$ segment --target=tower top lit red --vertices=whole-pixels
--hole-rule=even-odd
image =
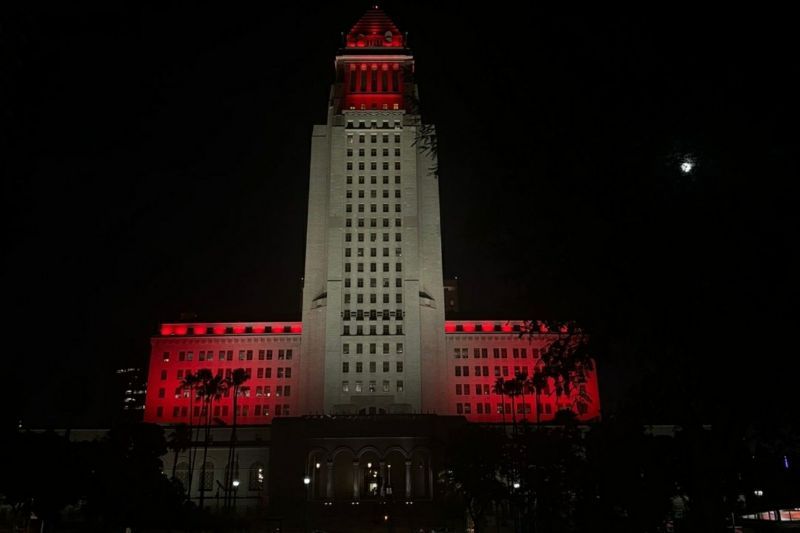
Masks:
[[[363,15],[346,36],[346,48],[404,48],[404,39],[398,28],[385,12],[375,5]]]

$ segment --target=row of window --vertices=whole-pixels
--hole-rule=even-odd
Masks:
[[[353,175],[346,175],[346,185],[353,185]],[[358,185],[365,185],[365,176],[359,174],[358,179]],[[382,182],[385,186],[389,184],[389,176],[383,174],[382,178]],[[377,185],[377,176],[373,175],[370,178],[370,185]],[[401,184],[401,175],[395,175],[394,179],[394,183],[398,185]],[[359,193],[363,193],[364,191],[360,189]],[[363,195],[358,197],[363,198]]]
[[[491,403],[479,402],[475,404],[475,414],[484,415],[492,415]],[[472,403],[456,403],[456,414],[472,414]],[[511,414],[513,411],[511,403],[505,403],[505,408],[503,403],[496,403],[496,414]],[[517,414],[523,415],[532,413],[531,404],[518,402],[516,405]],[[545,414],[550,415],[553,411],[553,406],[549,403],[539,403],[536,408],[540,414]],[[579,402],[577,406],[579,414],[586,414],[588,409],[586,405]]]
[[[493,358],[498,359],[504,359],[508,358],[508,348],[493,348],[492,351]],[[454,359],[469,359],[469,348],[454,348]],[[479,358],[488,359],[488,348],[473,348],[473,358],[477,359]],[[512,348],[512,358],[516,359],[523,358],[521,359],[527,358],[527,348]],[[536,359],[539,355],[539,350],[534,347],[531,351],[531,357]]]
[[[355,257],[364,257],[367,249],[362,247],[355,248],[345,247],[345,257],[348,258],[353,257],[355,252]],[[368,249],[370,257],[378,257],[378,247],[372,247]],[[381,251],[382,257],[389,257],[390,253],[390,247],[383,247]],[[402,241],[402,233],[395,233],[395,242],[399,242]],[[394,251],[399,252],[399,248]]]
[[[382,204],[381,213],[390,213],[390,204]],[[378,204],[370,204],[369,207],[370,207],[369,212],[372,213],[378,213]],[[394,204],[394,209],[392,210],[396,213],[402,213],[402,205],[398,203],[399,204]],[[365,213],[365,204],[357,204],[357,213]],[[346,204],[345,209],[345,213],[353,213],[353,204]]]
[[[368,320],[372,321],[381,319],[386,320],[393,318],[399,321],[403,319],[404,313],[402,309],[398,309],[395,311],[387,309],[379,310],[375,309],[369,310],[351,310],[347,309],[342,312],[343,320],[348,321],[352,319],[359,321]],[[363,303],[363,294],[357,293],[357,303]],[[376,294],[370,294],[370,303],[376,303]],[[350,293],[345,293],[345,303],[350,303]],[[388,297],[388,294],[383,295]]]
[[[494,366],[494,377],[506,377],[520,373],[528,374],[528,370],[526,367],[514,366],[513,368],[506,366]],[[466,365],[454,367],[454,375],[457,377],[470,377],[470,367]],[[484,366],[474,365],[474,376],[478,377],[482,376],[489,377],[489,366]],[[513,370],[513,374],[510,374],[510,368]]]
[[[390,170],[390,163],[384,161],[381,165],[381,170]],[[401,161],[395,161],[393,165],[393,170],[401,170]],[[346,170],[350,171],[354,170],[354,162],[346,162]],[[358,162],[357,165],[358,170],[366,170],[366,162]],[[370,166],[369,170],[378,170],[378,162],[370,162]]]
[[[360,262],[356,264],[356,272],[365,272],[365,264]],[[390,263],[386,262],[387,263],[381,263],[383,272],[387,273],[390,272]],[[353,263],[347,262],[345,265],[345,273],[352,273],[352,267]],[[369,271],[373,273],[377,273],[377,263],[370,263]],[[402,263],[397,262],[399,263],[395,263],[395,272],[402,272]],[[384,287],[388,287],[389,283],[388,278],[384,278],[383,283]]]
[[[368,364],[368,373],[377,373],[377,362],[371,360]],[[362,362],[355,362],[355,373],[363,373],[364,366]],[[346,361],[342,363],[342,373],[350,373],[350,362]],[[390,362],[385,360],[382,364],[382,371],[385,373],[390,371]],[[398,373],[403,372],[403,361],[397,361],[395,366]]]
[[[354,227],[367,227],[366,223],[366,219],[362,218],[356,219],[356,224],[354,226],[352,218],[345,218],[345,226],[349,228]],[[369,227],[378,228],[377,218],[369,218]],[[383,218],[381,227],[387,228],[390,227],[390,220],[387,218]],[[401,227],[402,223],[400,218],[396,218],[394,226],[397,227]]]
[[[219,350],[216,361],[234,361],[234,350],[229,350],[225,351]],[[278,360],[291,360],[293,355],[293,349],[281,349],[276,351]],[[238,361],[253,360],[254,356],[254,350],[238,350]],[[215,361],[214,351],[198,351],[198,361]],[[258,350],[258,360],[272,360],[274,355],[274,350]],[[191,351],[180,351],[178,354],[178,361],[192,361],[195,354]],[[170,356],[170,352],[163,352],[163,361],[168,363]]]
[[[364,148],[359,148],[357,153],[358,157],[366,157],[366,153]],[[377,148],[370,148],[370,157],[378,157]],[[389,148],[382,148],[382,156],[387,158],[390,154]],[[354,157],[354,151],[352,148],[348,148],[345,154],[349,157]],[[400,148],[394,148],[394,157],[401,157],[401,152]],[[388,142],[388,135],[387,140],[383,142]]]
[[[358,121],[357,126],[358,129],[378,129],[378,123],[377,119],[372,121]],[[353,144],[355,138],[358,138],[358,143],[365,144],[366,134],[360,132],[357,136],[351,133],[347,134],[348,143]],[[401,127],[400,121],[394,121],[392,126],[389,121],[382,121],[381,125],[383,129],[393,128],[391,127],[397,128]],[[356,129],[356,121],[347,121],[346,127],[349,129]],[[373,143],[379,142],[377,140],[378,134],[370,134],[370,142]],[[388,143],[390,135],[388,134],[381,134],[382,142]],[[394,134],[394,143],[401,143],[401,134]]]
[[[349,325],[343,325],[343,335],[348,336],[352,335],[359,336],[365,335],[365,331],[363,325],[357,325],[354,329]],[[366,335],[374,336],[379,335],[390,335],[389,325],[383,325],[382,333],[378,333],[377,325],[369,325],[368,333]],[[395,326],[395,335],[403,335],[403,327],[399,324]]]
[[[489,383],[484,384],[474,384],[474,395],[490,395],[491,388]],[[471,395],[472,388],[471,390],[472,384],[455,384],[456,395]]]
[[[356,196],[360,199],[366,199],[366,190],[361,189],[356,191]],[[381,194],[381,198],[388,199],[391,197],[389,189],[383,189]],[[378,196],[378,191],[374,189],[370,189],[370,199],[374,199],[377,200]],[[395,189],[393,197],[397,199],[402,198],[402,191],[399,189]],[[348,189],[345,194],[346,199],[351,199],[355,197],[352,190]]]
[[[356,302],[354,303],[361,304],[366,303],[365,300],[369,300],[369,303],[374,304],[378,303],[378,295],[373,292],[369,296],[369,298],[365,298],[363,293],[356,293]],[[344,295],[344,304],[350,304],[352,300],[352,295],[347,291]],[[389,303],[389,294],[383,294],[383,303]],[[377,313],[377,310],[373,310],[369,312],[371,313],[373,312]],[[384,309],[384,312],[389,312],[388,310]],[[373,320],[379,318],[377,315]],[[396,285],[399,287],[402,285]],[[385,318],[388,320],[388,316]]]
[[[270,405],[255,405],[253,412],[253,416],[270,416]],[[275,404],[275,416],[290,416],[289,404]],[[184,406],[180,407],[177,406],[173,408],[173,417],[188,418],[188,408]],[[229,412],[228,406],[214,406],[213,416],[227,416]],[[250,416],[250,406],[246,405],[237,406],[237,416]],[[205,416],[205,408],[194,407],[194,417]],[[156,407],[156,416],[163,419],[163,406]]]
[[[355,234],[347,232],[349,233],[345,233],[345,242],[353,242],[354,238],[354,234],[357,242],[366,242],[366,233],[360,232]],[[387,232],[381,233],[381,242],[390,242],[391,234]],[[369,242],[377,242],[378,238],[378,234],[373,232],[369,234]],[[395,234],[395,239],[397,239],[397,234]]]
[[[367,344],[359,343],[354,343],[354,354],[361,354],[365,353],[363,348],[367,347],[369,354],[377,354],[378,343],[372,343]],[[342,353],[348,356],[351,352],[351,344],[345,342],[342,347]],[[382,354],[386,355],[390,353],[390,343],[382,343]],[[403,354],[403,343],[395,343],[395,354]]]
[[[366,392],[372,393],[377,392],[377,380],[371,380],[367,382],[367,387]],[[361,381],[355,381],[353,384],[353,392],[360,393],[365,392],[363,382]],[[391,392],[391,384],[390,380],[383,380],[381,388],[382,392]],[[404,384],[403,380],[396,380],[395,387],[396,392],[403,392],[404,388]],[[351,385],[349,381],[342,381],[342,392],[346,393],[351,391]]]
[[[355,288],[365,288],[365,278],[356,278]],[[344,280],[344,287],[349,289],[353,287],[352,279],[347,276]],[[378,288],[378,283],[377,278],[369,278],[369,288]],[[402,303],[401,293],[396,293],[396,303]],[[402,287],[402,280],[398,285],[396,280],[396,287]],[[389,288],[388,286],[383,288]],[[397,278],[398,280],[401,278]]]

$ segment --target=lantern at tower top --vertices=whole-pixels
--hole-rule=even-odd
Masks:
[[[375,4],[357,22],[346,36],[346,48],[403,48],[405,39],[397,27],[385,12]]]

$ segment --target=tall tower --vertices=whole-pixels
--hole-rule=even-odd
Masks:
[[[445,370],[444,307],[438,181],[433,173],[437,163],[425,146],[432,128],[423,126],[417,104],[413,57],[395,23],[376,5],[352,27],[335,59],[336,79],[331,89],[326,124],[313,127],[311,154],[306,254],[302,315],[303,327],[301,369],[303,413],[373,413],[436,412]]]

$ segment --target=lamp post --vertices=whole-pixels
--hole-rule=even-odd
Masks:
[[[311,478],[307,473],[303,479],[303,483],[305,487],[305,501],[305,512],[306,532],[310,532],[310,518],[309,514],[310,510],[309,506],[310,496]]]
[[[233,498],[233,503],[232,507],[235,511],[236,508],[238,492],[238,488],[240,484],[240,482],[238,479],[234,479],[232,483],[234,495]]]

